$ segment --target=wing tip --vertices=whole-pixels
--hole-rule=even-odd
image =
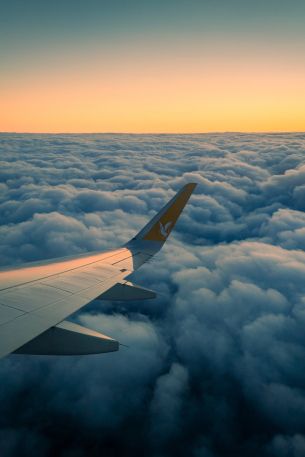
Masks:
[[[194,191],[197,186],[197,183],[195,182],[190,182],[186,184],[182,187],[181,192],[181,193],[188,192],[190,194]]]
[[[167,239],[174,226],[190,197],[192,193],[197,185],[195,182],[191,182],[184,185],[177,193],[168,203],[151,221],[144,229],[140,232],[138,237],[144,240],[163,242]]]
[[[190,183],[186,183],[184,187],[185,188],[189,188],[193,190],[195,189],[198,184],[199,183],[193,182],[188,182]]]

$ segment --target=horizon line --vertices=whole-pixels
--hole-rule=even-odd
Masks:
[[[296,133],[305,134],[305,130],[267,130],[249,131],[227,130],[222,131],[220,130],[210,130],[212,131],[192,132],[135,132],[113,131],[90,132],[62,131],[49,132],[43,131],[39,132],[31,131],[0,131],[0,134],[4,134],[41,135],[193,135],[216,134],[283,134]]]

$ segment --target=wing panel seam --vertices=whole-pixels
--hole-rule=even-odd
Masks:
[[[38,278],[38,279],[33,280],[11,286],[1,289],[0,290],[1,292],[7,290],[16,288],[27,284],[31,284],[37,282],[42,281],[48,278],[55,276],[62,275],[71,271],[77,270],[81,268],[104,261],[106,259],[101,259],[99,260],[95,260],[95,261],[84,264],[77,267],[65,270],[62,272],[58,273],[58,272],[53,274]],[[114,254],[112,256],[106,257],[108,258],[118,254]],[[114,265],[116,262],[113,264],[106,264],[109,265]],[[126,259],[121,259],[124,260]]]

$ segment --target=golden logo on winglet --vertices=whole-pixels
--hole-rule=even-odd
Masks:
[[[171,205],[164,214],[160,217],[143,238],[144,240],[159,241],[164,242],[169,235],[189,198],[191,194],[196,186],[193,182],[185,186],[180,194],[178,194],[176,198]]]

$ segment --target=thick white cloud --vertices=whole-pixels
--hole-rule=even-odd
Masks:
[[[0,444],[5,456],[26,455],[35,455],[48,456],[51,449],[64,457],[89,455],[184,455],[212,457],[229,455],[298,456],[304,454],[305,403],[303,362],[305,358],[304,326],[305,322],[305,232],[304,201],[305,191],[305,134],[248,135],[244,134],[210,135],[1,135],[0,198],[0,246],[3,265],[113,247],[125,242],[186,182],[195,180],[199,185],[162,253],[133,276],[136,281],[159,292],[157,300],[129,303],[94,302],[72,319],[117,338],[129,346],[116,354],[72,358],[11,356],[0,361],[1,390],[0,397],[2,407]]]

